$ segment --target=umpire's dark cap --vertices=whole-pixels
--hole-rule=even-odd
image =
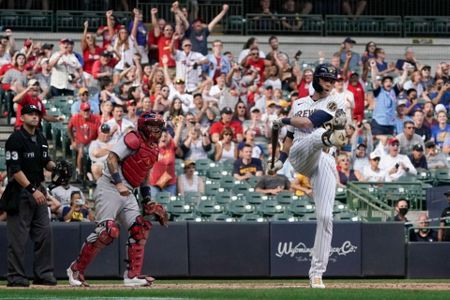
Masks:
[[[42,113],[40,109],[37,106],[33,105],[26,105],[21,109],[21,113],[22,115],[27,114],[29,114],[34,112],[38,112],[36,113],[40,114]]]
[[[450,190],[446,192],[443,194],[446,196],[450,196]]]

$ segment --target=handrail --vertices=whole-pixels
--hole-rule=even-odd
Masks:
[[[368,219],[372,218],[373,214],[373,210],[376,211],[382,215],[384,215],[385,221],[389,217],[393,217],[393,211],[391,207],[385,203],[380,201],[356,185],[352,182],[348,182],[347,187],[347,199],[349,208],[353,209],[354,205],[353,200],[356,199],[360,202],[364,203],[368,207],[367,214],[366,218]],[[349,197],[351,194],[354,198]],[[390,210],[390,213],[385,212]],[[358,213],[361,212],[357,209]],[[358,202],[358,208],[360,205]]]

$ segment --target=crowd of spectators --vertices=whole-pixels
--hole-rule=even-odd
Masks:
[[[357,42],[348,36],[330,57],[325,57],[320,50],[317,62],[299,63],[300,52],[289,58],[275,35],[268,40],[269,52],[264,54],[256,37],[249,38],[240,53],[231,53],[220,39],[210,41],[209,34],[228,12],[229,6],[224,4],[221,12],[206,23],[198,18],[190,22],[187,10],[174,1],[171,10],[177,23],[172,24],[161,18],[157,8],[151,9],[151,27],[147,28],[142,21],[142,11],[133,8],[130,23],[119,25],[112,10],[106,12],[107,27],[92,28],[86,20],[81,38],[81,54],[74,51],[74,40],[64,38],[56,45],[26,40],[19,46],[11,29],[4,31],[0,43],[0,76],[3,92],[11,94],[16,113],[25,104],[34,104],[42,110],[44,120],[51,122],[65,122],[72,149],[76,155],[76,176],[88,175],[90,182],[98,179],[108,152],[121,134],[135,128],[137,119],[143,112],[152,110],[162,115],[167,125],[160,142],[160,159],[153,169],[150,182],[153,197],[163,191],[176,195],[191,191],[204,191],[205,181],[195,173],[195,161],[207,158],[217,162],[234,161],[233,177],[241,182],[266,174],[273,149],[270,144],[272,120],[288,115],[293,101],[311,94],[314,65],[327,61],[339,69],[339,76],[332,94],[346,102],[348,146],[333,150],[336,154],[338,183],[343,187],[352,181],[395,181],[407,176],[414,176],[422,169],[447,169],[450,150],[450,126],[447,121],[450,102],[450,65],[447,61],[432,67],[421,63],[411,48],[407,48],[403,57],[395,59],[374,41],[367,43],[364,53],[357,53],[352,48]],[[288,189],[298,195],[311,195],[311,182],[301,174],[295,174],[288,162],[276,177],[262,177],[255,187],[257,192],[274,195]],[[85,201],[75,191],[68,196],[65,220],[90,219],[90,214],[76,208]],[[52,115],[45,110],[56,97],[73,97],[70,118]],[[177,178],[175,170],[176,159],[184,160],[184,174]],[[86,170],[81,158],[89,158],[91,166]],[[21,126],[20,116],[16,114],[15,127]],[[281,144],[286,133],[282,128],[279,143]]]

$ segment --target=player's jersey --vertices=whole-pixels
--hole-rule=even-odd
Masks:
[[[340,109],[345,110],[345,104],[342,98],[338,97],[334,95],[329,96],[315,101],[309,96],[296,100],[293,104],[290,113],[290,117],[298,116],[307,118],[311,116],[315,111],[322,110],[334,117],[337,110]],[[294,134],[294,141],[299,139],[310,134],[316,128],[308,129],[303,129],[295,128],[292,126],[288,126],[288,131],[293,132]]]

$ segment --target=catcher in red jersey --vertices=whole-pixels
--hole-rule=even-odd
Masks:
[[[117,221],[128,229],[127,254],[127,268],[124,274],[124,286],[149,286],[155,279],[141,273],[144,255],[145,245],[153,225],[141,215],[137,200],[131,191],[139,186],[141,194],[145,200],[144,209],[145,214],[154,215],[161,225],[167,225],[167,214],[162,205],[151,201],[150,194],[150,188],[147,184],[150,171],[157,160],[159,152],[158,143],[165,123],[159,115],[152,113],[144,113],[138,118],[138,131],[131,131],[121,136],[117,144],[113,147],[108,156],[102,175],[97,182],[97,186],[94,193],[95,203],[95,220],[97,225],[95,231],[88,236],[80,251],[78,258],[71,264],[67,270],[70,286],[88,286],[84,276],[84,271],[88,265],[103,248],[112,243],[114,239],[118,238],[120,232]]]

